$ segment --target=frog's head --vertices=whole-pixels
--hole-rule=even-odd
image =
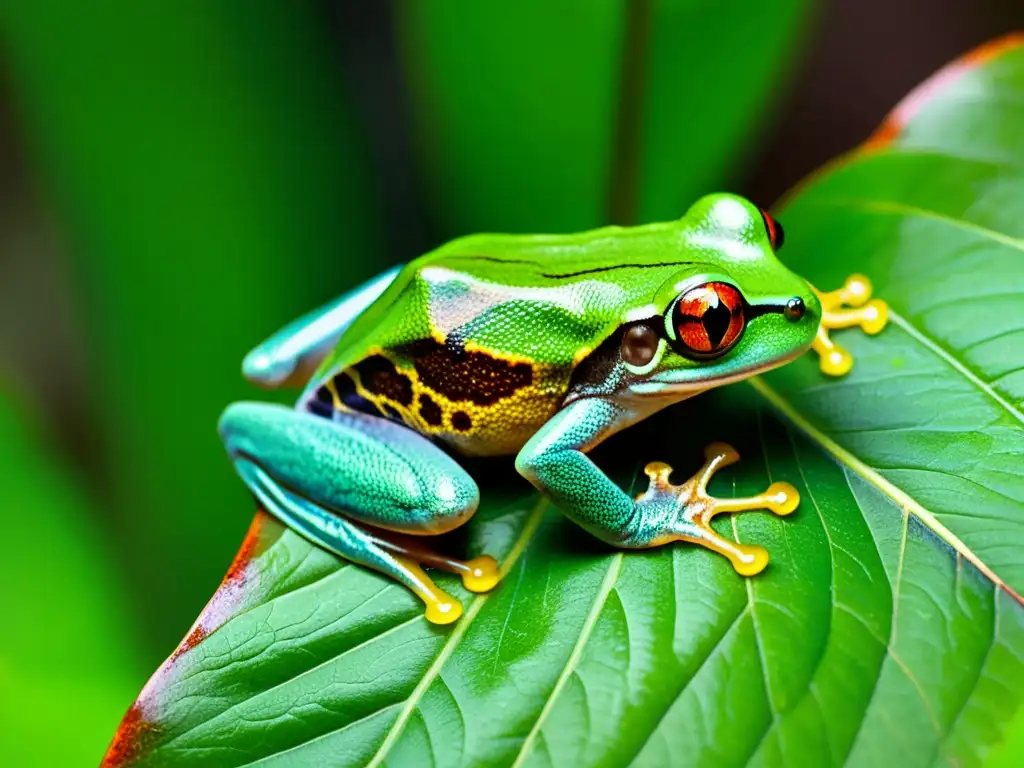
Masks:
[[[770,215],[743,198],[723,193],[700,198],[674,227],[676,246],[685,254],[686,267],[666,280],[652,302],[660,314],[624,328],[621,345],[622,362],[629,373],[629,389],[635,394],[679,398],[745,378],[789,362],[807,350],[815,338],[821,315],[820,303],[808,283],[785,267],[775,255],[783,244],[783,229]]]

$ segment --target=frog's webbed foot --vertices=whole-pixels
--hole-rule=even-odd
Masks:
[[[812,349],[819,354],[821,371],[827,375],[840,376],[849,372],[853,363],[852,357],[847,351],[832,340],[829,334],[831,330],[860,326],[863,331],[871,335],[877,334],[886,326],[888,319],[888,306],[882,299],[871,299],[872,287],[870,282],[864,275],[850,275],[841,289],[829,292],[821,292],[812,287],[821,302],[822,317]]]
[[[438,587],[423,570],[422,566],[435,567],[459,575],[465,588],[472,592],[487,592],[494,588],[501,578],[498,564],[492,556],[484,555],[465,561],[452,558],[433,552],[412,536],[380,531],[363,530],[379,548],[389,553],[400,568],[410,576],[405,582],[412,585],[412,589],[425,604],[427,621],[437,624],[448,624],[458,619],[462,613],[462,607],[459,601]]]
[[[778,515],[787,515],[795,510],[799,502],[799,494],[793,486],[784,482],[773,483],[764,493],[749,498],[721,499],[711,497],[706,490],[707,484],[717,471],[738,461],[740,456],[733,447],[723,443],[713,443],[705,448],[705,463],[695,475],[681,485],[673,485],[668,481],[673,468],[662,462],[651,462],[644,469],[651,481],[648,490],[636,498],[638,507],[650,510],[654,517],[665,519],[667,510],[672,519],[661,533],[650,540],[648,546],[656,546],[674,541],[685,541],[699,544],[728,558],[737,572],[746,576],[756,575],[768,564],[768,553],[763,547],[736,543],[721,536],[710,527],[710,520],[719,513],[766,509]]]

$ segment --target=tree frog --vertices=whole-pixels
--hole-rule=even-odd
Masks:
[[[856,325],[873,334],[886,322],[885,304],[871,300],[867,280],[853,277],[841,291],[821,294],[777,260],[784,230],[770,215],[737,195],[715,194],[701,198],[677,221],[562,235],[475,235],[456,240],[379,277],[279,331],[245,358],[243,372],[252,382],[268,387],[305,386],[295,408],[256,402],[232,403],[222,416],[219,429],[236,469],[261,506],[320,546],[398,580],[423,600],[429,622],[454,622],[463,611],[458,600],[438,588],[421,566],[434,566],[457,573],[470,591],[488,591],[500,580],[500,569],[489,555],[462,562],[436,554],[422,544],[426,536],[447,532],[467,522],[478,506],[479,488],[451,455],[516,455],[516,469],[586,531],[618,548],[651,548],[677,541],[697,543],[727,557],[739,574],[760,573],[769,559],[764,548],[731,542],[708,525],[716,513],[764,509],[783,516],[797,508],[798,493],[789,483],[775,483],[754,498],[715,499],[705,490],[712,475],[740,457],[721,442],[707,447],[705,464],[683,485],[672,485],[668,463],[648,464],[649,489],[634,499],[607,478],[585,454],[606,438],[678,401],[783,365],[813,347],[821,354],[823,371],[839,375],[849,368],[850,356],[829,339],[828,329]]]

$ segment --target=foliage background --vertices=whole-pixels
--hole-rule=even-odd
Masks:
[[[118,0],[100,6],[11,0],[0,5],[3,85],[0,102],[0,513],[8,546],[0,565],[0,612],[9,631],[0,636],[0,764],[95,764],[117,722],[148,674],[173,648],[217,584],[251,517],[251,503],[225,460],[213,426],[225,403],[253,394],[237,373],[246,349],[290,318],[384,267],[468,229],[569,230],[601,223],[607,216],[598,205],[564,205],[511,195],[509,205],[458,209],[443,193],[460,182],[460,164],[472,160],[470,138],[434,157],[421,153],[427,86],[410,76],[402,30],[417,6],[340,0],[289,4],[265,2],[146,6]],[[1013,0],[907,0],[900,2],[837,0],[815,6],[784,82],[766,89],[771,120],[751,111],[746,139],[722,167],[707,168],[701,188],[730,187],[767,204],[806,173],[863,138],[896,100],[947,60],[1024,22]],[[475,94],[470,79],[454,81],[472,106],[545,85],[548,69],[521,70]],[[442,40],[442,54],[474,49],[470,21],[454,12]],[[587,134],[571,110],[561,110],[544,129]],[[479,116],[496,131],[523,132],[493,109]],[[501,35],[541,33],[528,24],[501,30]],[[454,56],[450,72],[466,72],[474,62]],[[710,50],[689,52],[694,64],[714,51]],[[593,62],[615,75],[618,62]],[[670,146],[666,161],[684,156]]]

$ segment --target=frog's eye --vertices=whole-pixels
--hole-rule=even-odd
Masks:
[[[638,368],[646,366],[651,363],[657,353],[660,338],[658,333],[652,326],[643,323],[628,327],[623,334],[620,349],[621,358],[627,363]]]
[[[690,357],[705,358],[717,356],[727,351],[739,340],[745,327],[744,300],[738,289],[725,282],[709,282],[688,290],[679,297],[671,311],[671,338],[680,353]]]
[[[783,247],[785,240],[785,234],[782,225],[777,221],[764,209],[759,209],[773,250],[777,252]]]

